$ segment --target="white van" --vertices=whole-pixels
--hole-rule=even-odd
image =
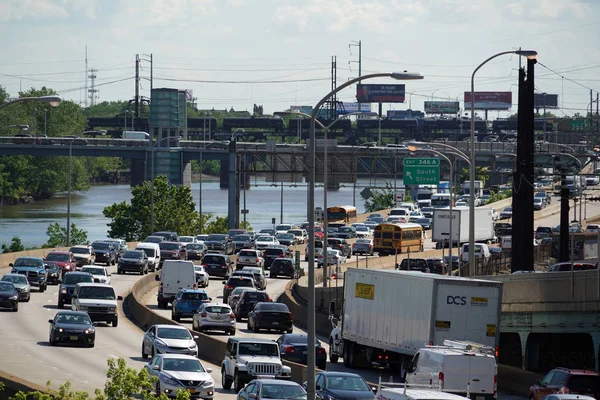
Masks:
[[[491,255],[489,248],[487,244],[479,243],[475,243],[475,259],[479,259],[483,258],[483,262],[486,263],[490,259]],[[469,262],[469,243],[464,243],[461,248],[461,262]]]
[[[122,134],[122,139],[137,140],[149,140],[150,136],[149,133],[141,131],[123,131]]]
[[[405,382],[410,386],[431,385],[442,390],[469,397],[475,400],[495,400],[497,393],[497,366],[494,354],[495,350],[491,347],[467,341],[444,340],[444,346],[435,346],[419,349],[407,367]]]
[[[113,287],[107,284],[86,282],[84,283],[78,283],[75,288],[72,296],[71,307],[73,311],[86,311],[93,322],[102,321],[110,324],[114,327],[117,327],[118,323],[117,300],[122,300],[122,296],[117,296]]]
[[[409,212],[416,211],[418,211],[418,207],[416,204],[408,202],[403,202],[398,205],[398,208],[404,208],[409,210]]]
[[[153,243],[143,242],[136,245],[136,250],[143,250],[148,258],[148,264],[149,271],[154,272],[160,268],[161,261],[160,252],[160,248],[158,243]]]
[[[397,207],[399,208],[395,208],[391,209],[388,216],[404,216],[409,217],[410,215],[410,210],[404,207]]]
[[[467,400],[467,398],[456,394],[441,391],[432,389],[418,389],[406,388],[403,384],[404,388],[382,388],[377,391],[374,398],[378,400]]]
[[[157,297],[158,307],[165,310],[168,306],[168,303],[173,301],[180,289],[197,289],[196,275],[194,265],[192,261],[176,260],[164,260],[160,275],[156,275],[155,279],[160,281],[159,289]]]

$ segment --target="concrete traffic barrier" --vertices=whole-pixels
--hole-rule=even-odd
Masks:
[[[46,387],[43,387],[34,383],[18,377],[9,373],[0,370],[0,382],[4,385],[4,389],[0,391],[0,400],[7,400],[15,396],[19,392],[27,393],[39,391],[40,392],[50,394]]]

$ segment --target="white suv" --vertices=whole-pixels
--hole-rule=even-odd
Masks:
[[[259,376],[269,376],[279,379],[284,379],[289,380],[291,377],[291,367],[283,365],[280,356],[279,345],[274,341],[266,339],[252,338],[234,338],[228,339],[226,353],[221,367],[222,381],[222,387],[227,390],[232,388],[232,383],[236,394],[249,382]]]

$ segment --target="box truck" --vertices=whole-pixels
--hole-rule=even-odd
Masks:
[[[494,211],[492,208],[480,207],[475,207],[475,242],[490,244],[496,242],[493,220]],[[436,243],[436,248],[439,249],[448,246],[450,239],[450,208],[445,208],[439,209],[435,207],[433,211],[432,228],[432,241]],[[453,246],[458,246],[469,241],[469,207],[457,207],[452,209],[452,228]]]
[[[475,196],[478,197],[482,197],[483,195],[483,191],[484,185],[483,181],[477,180],[474,181]],[[468,195],[470,194],[470,180],[469,182],[468,180],[463,182],[462,186],[463,192],[463,194]]]
[[[360,366],[387,366],[404,377],[408,363],[418,350],[427,346],[443,345],[445,340],[465,340],[498,349],[502,290],[502,282],[406,271],[349,268],[344,275],[344,297],[341,305],[334,300],[330,305],[330,317],[333,327],[329,339],[330,361],[335,363],[342,356],[345,367],[354,368]]]
[[[149,140],[149,134],[145,132],[141,131],[123,131],[122,134],[122,139],[137,140]]]

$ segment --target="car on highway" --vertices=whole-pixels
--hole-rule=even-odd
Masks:
[[[297,237],[292,233],[277,233],[275,237],[279,244],[289,246],[293,246],[297,244],[298,244]]]
[[[125,240],[121,239],[105,239],[103,240],[109,243],[110,243],[114,246],[116,253],[116,261],[117,263],[124,253],[128,250],[127,243]]]
[[[291,229],[287,232],[293,234],[296,238],[296,243],[299,244],[304,244],[308,241],[309,237],[308,232],[304,229],[300,229],[294,228],[296,229]]]
[[[206,245],[202,243],[189,243],[185,245],[188,260],[202,260],[204,256],[207,252],[208,250]]]
[[[13,273],[9,273],[2,276],[0,282],[7,282],[12,284],[16,288],[18,295],[18,301],[30,302],[31,296],[31,287],[28,281],[26,276],[22,274]]]
[[[195,237],[198,243],[204,243],[207,239],[209,235],[207,234],[198,234],[200,235],[196,235]]]
[[[346,239],[340,238],[328,238],[327,243],[328,241],[328,247],[340,251],[344,257],[350,257],[352,253],[352,251],[351,247],[349,243]]]
[[[418,218],[415,222],[420,225],[423,229],[424,230],[428,230],[432,229],[432,218],[428,218],[424,217],[422,218]]]
[[[158,324],[152,326],[145,332],[142,343],[142,358],[146,360],[149,356],[153,357],[158,354],[168,354],[173,353],[190,355],[196,357],[198,356],[198,348],[195,340],[199,336],[193,336],[187,328],[177,325]]]
[[[223,303],[227,303],[229,295],[233,289],[239,287],[243,287],[256,288],[256,286],[253,277],[245,276],[234,276],[232,275],[227,281],[223,281],[224,286],[223,291],[222,299]]]
[[[187,246],[187,245],[198,242],[195,236],[179,236],[178,240],[177,241]]]
[[[594,371],[577,369],[561,368],[554,368],[546,374],[544,378],[530,387],[529,400],[540,400],[546,396],[553,394],[588,395],[596,399],[600,398],[600,375]]]
[[[27,280],[31,286],[36,286],[40,292],[44,292],[47,287],[47,282],[48,272],[45,266],[46,265],[44,259],[37,257],[18,257],[13,263],[9,263],[9,267],[11,267],[11,273],[16,273],[27,277]]]
[[[270,246],[263,250],[263,257],[265,261],[264,265],[265,269],[270,267],[275,259],[280,258],[290,258],[293,256],[292,252],[288,246],[282,245],[277,245],[275,246]]]
[[[271,300],[267,292],[265,291],[248,289],[241,293],[234,309],[234,313],[236,316],[236,321],[240,322],[244,319],[248,319],[248,314],[252,311],[257,303],[264,302],[270,302]]]
[[[297,334],[299,333],[282,334],[276,341],[278,343],[280,350],[282,359],[300,364],[307,365],[308,343],[308,335],[303,333]],[[316,364],[317,368],[324,370],[326,369],[327,353],[325,349],[321,344],[318,339],[315,339]]]
[[[265,249],[268,247],[275,245],[279,245],[281,243],[273,236],[261,235],[257,237],[255,241],[255,245],[256,249],[261,250]]]
[[[261,378],[250,381],[237,395],[237,400],[251,400],[284,399],[307,400],[307,395],[305,389],[297,383],[292,381],[287,381],[265,378]]]
[[[538,226],[536,229],[535,235],[535,239],[541,239],[547,237],[552,237],[552,235],[558,233],[554,227],[548,226]]]
[[[289,230],[294,229],[294,225],[292,224],[282,223],[284,224],[279,224],[275,226],[276,235],[278,233],[287,233]]]
[[[264,259],[261,251],[253,249],[243,249],[238,252],[236,259],[236,270],[240,270],[246,266],[264,268]]]
[[[63,269],[57,265],[55,264],[46,264],[47,280],[47,285],[54,284],[58,285],[62,281],[63,275]]]
[[[199,288],[205,288],[209,286],[210,278],[210,276],[203,265],[194,265],[194,269],[197,283]]]
[[[80,272],[92,274],[94,282],[99,283],[111,284],[111,275],[106,267],[100,266],[83,266]]]
[[[500,221],[501,220],[504,219],[508,219],[512,218],[513,207],[505,207],[501,212],[499,216]]]
[[[277,232],[275,229],[269,228],[264,228],[266,229],[261,229],[257,235],[255,236],[257,237],[263,235],[271,236],[275,236]]]
[[[347,239],[354,238],[357,236],[356,232],[356,228],[352,226],[345,226],[338,228],[338,230],[336,236],[338,238]]]
[[[560,262],[552,265],[548,267],[548,272],[571,272],[571,262]],[[576,271],[594,270],[597,269],[597,264],[577,262],[573,262],[573,270]]]
[[[76,269],[80,269],[83,265],[93,265],[95,262],[95,253],[93,247],[89,245],[74,245],[69,250],[73,255],[75,259],[76,263]]]
[[[271,264],[269,271],[269,277],[274,279],[282,275],[290,278],[294,278],[295,272],[295,268],[293,259],[289,258],[275,258]]]
[[[161,261],[164,263],[165,260],[187,260],[186,250],[184,245],[179,242],[164,241],[159,244],[160,249]]]
[[[18,311],[19,294],[15,286],[12,282],[0,281],[0,308],[7,308],[14,312]]]
[[[147,274],[149,270],[149,263],[147,253],[143,250],[127,250],[118,261],[117,272],[119,274],[123,274],[127,272],[134,272],[143,275]],[[162,251],[161,253],[161,259],[162,257]]]
[[[373,233],[371,228],[365,225],[355,226],[356,236],[357,238],[361,238],[372,237]]]
[[[316,391],[316,395],[321,399],[354,400],[374,400],[373,390],[360,375],[354,373],[327,371],[317,372],[315,379],[315,383],[317,387]],[[303,386],[306,387],[306,381]],[[431,398],[439,398],[437,396]]]
[[[203,303],[207,303],[212,300],[204,290],[196,289],[181,289],[177,294],[172,302],[172,306],[171,319],[178,322],[183,318],[192,318],[198,309]]]
[[[203,258],[201,264],[205,269],[208,273],[210,277],[216,277],[225,278],[229,277],[232,273],[233,268],[232,263],[227,255],[219,253],[215,253],[209,252]]]
[[[258,267],[248,266],[244,266],[241,271],[243,273],[250,273],[253,278],[255,282],[256,287],[260,290],[266,290],[267,286],[267,280],[262,266]]]
[[[542,191],[538,192],[535,192],[534,197],[534,199],[538,199],[537,198],[541,199],[546,206],[550,205],[551,203],[551,196],[549,196],[546,192]]]
[[[338,250],[327,248],[327,265],[332,265],[343,264],[347,262],[347,258]],[[325,262],[324,258],[324,254],[323,252],[316,258],[317,268],[322,268]]]
[[[240,296],[245,290],[256,290],[256,289],[245,287],[239,287],[234,289],[233,289],[229,296],[227,304],[233,309],[231,310],[235,309],[235,307]]]
[[[435,257],[431,258],[427,258],[426,260],[430,273],[441,274],[444,272],[444,262],[442,258],[440,257]]]
[[[160,231],[152,234],[152,236],[159,236],[163,237],[165,242],[166,241],[177,242],[179,237],[178,233],[177,232],[169,231]]]
[[[367,255],[371,255],[371,257],[374,253],[373,246],[373,239],[365,238],[358,238],[352,245],[352,255],[361,254]]]
[[[48,341],[51,345],[56,346],[60,344],[81,344],[87,347],[94,347],[95,343],[95,328],[92,321],[87,312],[79,311],[59,311],[53,318],[48,320],[50,324],[49,340]]]
[[[433,209],[435,208],[427,206],[429,207],[423,207],[421,210],[421,212],[425,218],[433,218]]]
[[[244,234],[237,234],[232,237],[232,241],[234,242],[235,246],[235,252],[239,252],[242,249],[252,249],[254,246],[254,241],[251,235],[246,233],[242,233]]]
[[[95,259],[95,263],[103,263],[108,266],[117,264],[117,252],[113,244],[109,242],[103,241],[94,241],[91,245],[94,250],[96,258]]]
[[[151,361],[144,366],[149,376],[156,379],[156,391],[159,395],[163,393],[169,397],[175,398],[178,391],[185,391],[190,394],[190,398],[199,398],[208,400],[213,399],[215,391],[211,368],[205,368],[201,361],[197,358],[193,356],[174,354],[160,354],[153,357]]]
[[[71,271],[76,271],[77,262],[76,257],[75,259],[74,254],[68,251],[63,251],[53,250],[46,255],[45,259],[45,263],[48,264],[52,263],[57,265],[61,267],[65,273]]]
[[[94,279],[92,275],[88,273],[83,273],[78,271],[74,271],[65,274],[62,281],[59,286],[58,291],[58,303],[57,305],[58,309],[62,309],[65,304],[71,304],[72,296],[74,292],[75,288],[78,283],[92,283]]]
[[[122,300],[122,296],[117,296],[113,287],[109,285],[100,283],[78,283],[75,287],[71,300],[71,309],[74,311],[86,311],[93,322],[99,321],[111,324],[114,329],[118,326],[118,321],[117,300]]]
[[[588,224],[585,230],[586,233],[598,233],[600,226],[600,225],[596,224]]]
[[[455,205],[453,206],[458,207],[468,207],[468,203],[464,201],[456,201]]]
[[[208,302],[201,304],[194,314],[192,324],[192,329],[197,332],[214,331],[222,331],[232,336],[236,335],[236,316],[229,305]]]
[[[213,253],[222,253],[226,255],[235,254],[235,243],[232,241],[230,236],[226,234],[210,234],[203,243],[207,246],[208,252]]]
[[[546,206],[546,205],[545,201],[541,198],[534,198],[533,201],[533,206],[534,210],[538,211],[543,210]]]
[[[396,269],[407,271],[417,271],[425,273],[429,273],[430,271],[428,265],[427,260],[423,258],[406,258],[401,261],[401,263],[396,265]]]
[[[149,235],[151,236],[147,236],[143,241],[143,243],[156,243],[158,244],[166,240],[165,239],[163,236]]]
[[[293,316],[286,304],[269,302],[261,302],[256,304],[253,310],[248,314],[247,329],[257,333],[262,329],[279,331],[289,333],[293,333]]]

